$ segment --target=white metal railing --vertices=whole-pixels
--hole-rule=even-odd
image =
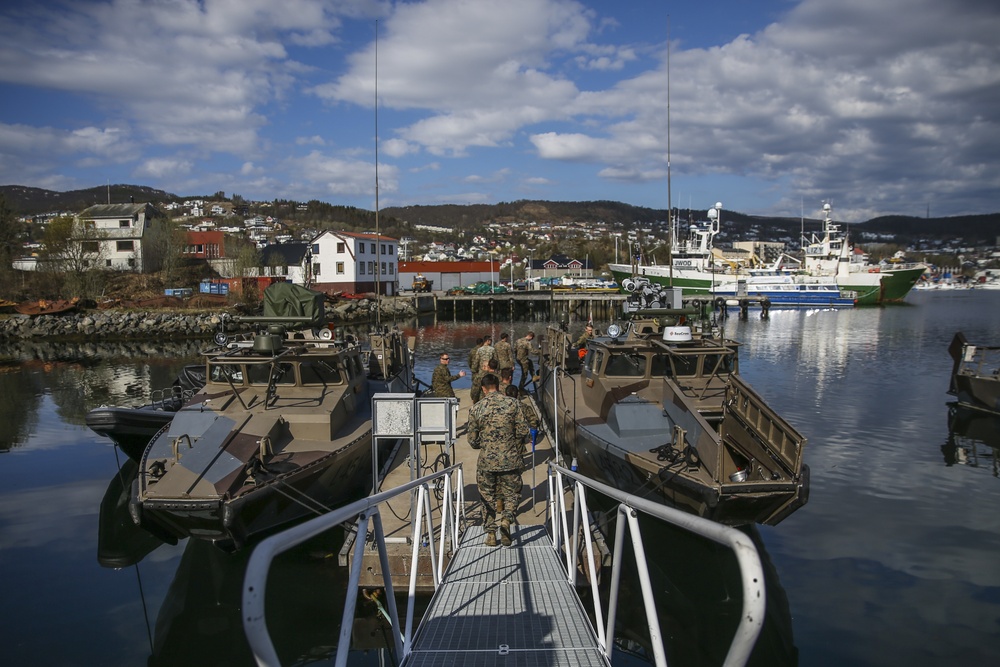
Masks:
[[[396,654],[400,663],[410,654],[412,639],[419,549],[422,542],[422,521],[428,537],[434,586],[439,586],[443,574],[446,537],[454,549],[458,544],[460,519],[464,519],[464,489],[461,463],[389,490],[378,493],[293,527],[263,540],[255,548],[249,560],[245,574],[242,601],[244,631],[258,665],[270,667],[280,663],[266,626],[265,609],[265,595],[268,573],[272,562],[276,556],[309,539],[357,517],[358,527],[335,661],[336,667],[344,667],[347,662],[357,594],[352,594],[358,587],[369,521],[372,525],[375,545],[378,551]],[[393,588],[379,505],[414,489],[418,491],[413,520],[412,550],[405,627],[405,635],[401,629]],[[430,483],[444,477],[441,525],[435,552],[435,532],[430,497]],[[455,484],[454,494],[451,485],[453,472]]]
[[[747,535],[730,527],[645,499],[633,496],[550,462],[548,478],[549,517],[553,548],[558,552],[564,549],[568,581],[575,586],[580,532],[584,534],[588,566],[599,643],[610,664],[614,643],[614,634],[626,524],[629,528],[656,667],[665,667],[667,663],[637,513],[641,512],[728,547],[734,552],[741,572],[743,597],[742,616],[723,664],[727,666],[744,666],[762,628],[766,605],[764,574],[756,547]],[[587,488],[619,502],[606,625],[598,589],[597,573],[591,553],[592,527],[586,501]],[[568,531],[568,513],[564,483],[565,477],[573,481],[573,532]],[[581,532],[582,520],[588,522]]]

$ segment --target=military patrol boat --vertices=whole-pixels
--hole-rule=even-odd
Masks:
[[[578,467],[581,473],[641,497],[649,497],[712,520],[732,525],[755,523],[775,525],[807,502],[810,475],[802,460],[805,438],[770,408],[739,375],[738,344],[719,335],[699,316],[712,302],[681,304],[679,288],[650,289],[630,296],[623,309],[629,317],[626,330],[612,324],[605,335],[588,341],[582,361],[567,332],[557,327],[548,328],[543,345],[540,402],[550,427],[557,428],[561,455]]]
[[[240,318],[266,328],[258,333],[231,337],[221,332],[216,337],[217,348],[205,352],[206,383],[150,442],[141,459],[129,509],[134,521],[164,540],[190,537],[208,540],[225,549],[239,549],[247,539],[363,496],[372,488],[372,454],[371,396],[377,392],[413,391],[412,344],[400,331],[383,328],[369,336],[367,349],[351,337],[343,337],[326,326],[322,294],[288,284],[288,301],[301,309],[302,316]]]
[[[1000,414],[1000,346],[986,346],[970,344],[962,332],[957,332],[948,349],[954,363],[948,393],[956,396],[959,404],[966,407]]]

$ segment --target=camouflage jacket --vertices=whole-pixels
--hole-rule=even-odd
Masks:
[[[539,419],[534,409],[527,401],[527,397],[517,399],[521,410],[530,429],[531,428],[537,428],[539,424]]]
[[[592,333],[588,334],[585,330],[581,335],[576,341],[573,346],[577,348],[584,347],[589,340],[593,340],[596,335]]]
[[[522,465],[522,441],[529,432],[529,427],[517,400],[494,391],[489,393],[469,410],[468,439],[471,446],[480,449],[478,460],[478,469],[495,472],[514,470],[520,470]]]
[[[517,362],[527,362],[531,354],[533,346],[531,341],[524,337],[525,338],[518,339],[515,346],[515,351]]]
[[[483,368],[481,367],[491,359],[497,358],[497,354],[495,348],[491,345],[484,345],[478,349],[477,370]]]
[[[513,351],[511,345],[506,340],[502,340],[495,345],[495,350],[499,366],[499,369],[512,369],[514,365]]]
[[[432,377],[431,389],[435,397],[453,397],[455,396],[451,383],[460,378],[460,374],[451,374],[448,365],[441,363],[434,369]]]
[[[478,371],[481,365],[478,362],[478,352],[482,345],[478,345],[473,347],[470,351],[468,358],[468,365],[471,371],[474,373]]]

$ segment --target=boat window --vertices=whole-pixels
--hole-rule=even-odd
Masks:
[[[329,385],[341,383],[342,379],[341,373],[332,363],[325,361],[317,361],[300,364],[300,371],[303,385]]]
[[[693,376],[697,374],[698,360],[698,356],[678,356],[673,357],[673,364],[675,371],[677,377]]]
[[[586,361],[586,370],[590,370],[598,373],[602,366],[604,358],[604,350],[600,349],[593,349],[588,354]]]
[[[220,383],[227,384],[231,381],[234,385],[242,385],[244,381],[243,369],[241,365],[235,364],[210,364],[210,381],[214,383]]]
[[[605,375],[619,377],[645,377],[646,371],[646,360],[645,356],[634,353],[612,353],[609,358]]]
[[[671,376],[671,368],[668,356],[663,354],[655,354],[652,359],[651,368],[650,373],[651,377]]]
[[[256,385],[268,385],[272,368],[272,364],[254,364],[247,367],[247,373],[251,384]],[[277,385],[295,385],[295,372],[293,364],[287,363],[281,363],[274,366],[274,383]]]
[[[709,376],[713,374],[725,375],[732,373],[732,356],[727,354],[708,354],[704,356],[703,376]]]

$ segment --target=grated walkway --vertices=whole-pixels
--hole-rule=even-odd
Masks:
[[[411,653],[404,663],[404,667],[489,667],[493,666],[514,667],[608,666],[590,622],[576,592],[567,580],[543,526],[512,526],[513,545],[509,548],[483,546],[484,534],[482,526],[472,526],[467,530],[417,631]]]

